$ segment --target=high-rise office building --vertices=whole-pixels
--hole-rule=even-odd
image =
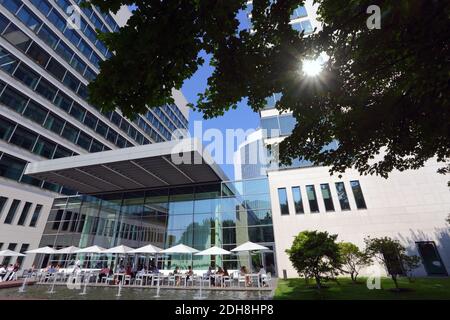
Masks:
[[[185,99],[179,91],[173,91],[175,104],[147,110],[146,114],[131,121],[123,117],[119,110],[112,112],[103,112],[87,102],[87,85],[99,72],[99,63],[113,55],[102,42],[97,39],[95,29],[105,32],[114,32],[124,25],[132,13],[125,6],[115,15],[101,12],[97,7],[79,8],[80,0],[0,0],[0,250],[7,249],[24,252],[30,247],[36,247],[41,237],[48,213],[55,197],[73,194],[73,190],[48,182],[23,175],[26,163],[148,144],[171,140],[172,132],[178,129],[186,129],[188,125],[188,110]],[[96,172],[91,172],[92,179],[99,179]],[[78,26],[71,23],[80,21]]]

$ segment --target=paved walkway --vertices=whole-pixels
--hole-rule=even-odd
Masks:
[[[16,281],[4,281],[0,282],[0,289],[11,288],[18,287],[22,286],[23,282],[23,280],[18,280]],[[30,285],[32,285],[36,283],[36,281],[27,281],[27,286]]]

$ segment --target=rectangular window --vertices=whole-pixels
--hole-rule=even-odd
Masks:
[[[0,118],[0,139],[2,139],[8,141],[16,125],[14,122],[8,120],[8,119],[1,117]]]
[[[42,205],[38,204],[37,204],[32,216],[30,222],[29,226],[31,227],[35,227],[36,226],[42,209]]]
[[[71,43],[76,47],[77,47],[79,42],[80,42],[81,38],[76,31],[69,28],[67,28],[64,33],[64,34]]]
[[[56,49],[56,52],[64,59],[65,59],[69,64],[71,60],[74,53],[68,46],[61,41],[58,45]]]
[[[0,197],[0,218],[2,215],[3,209],[8,199],[8,198],[1,196]],[[0,249],[1,251],[1,246]]]
[[[63,128],[65,122],[62,119],[51,113],[49,113],[45,122],[44,125],[45,128],[59,135],[60,135]]]
[[[17,209],[21,201],[16,199],[14,199],[11,205],[7,215],[4,222],[6,224],[12,224],[12,220],[13,221],[17,211]]]
[[[103,147],[103,145],[101,143],[94,139],[92,142],[91,146],[89,151],[92,153],[98,152],[102,151]]]
[[[22,113],[28,101],[28,98],[24,96],[14,89],[10,88],[12,87],[7,87],[0,98],[0,102],[19,113]]]
[[[48,20],[58,29],[63,33],[66,27],[66,22],[64,18],[60,15],[58,14],[56,10],[52,10],[48,17]]]
[[[319,209],[316,194],[315,190],[314,185],[307,185],[306,188],[308,199],[310,209],[311,213],[315,213],[319,212]]]
[[[80,81],[74,76],[71,73],[67,72],[64,78],[63,82],[66,86],[72,90],[72,91],[77,92],[78,86],[80,85]]]
[[[51,9],[51,5],[47,2],[49,1],[43,0],[31,0],[31,1],[35,6],[42,14],[46,16],[49,12]]]
[[[296,214],[303,214],[304,212],[303,202],[302,199],[300,187],[292,187],[292,192],[294,203],[295,210]]]
[[[29,130],[23,127],[19,126],[18,126],[10,140],[10,143],[23,148],[27,150],[31,151],[34,145],[38,135]]]
[[[62,136],[72,142],[75,143],[77,140],[79,132],[79,130],[73,126],[67,123],[66,124],[63,131]]]
[[[287,197],[286,188],[279,188],[278,191],[278,195],[280,207],[281,215],[289,215],[289,210]]]
[[[40,136],[33,150],[33,153],[37,154],[46,158],[51,159],[55,150],[56,146],[56,144]]]
[[[27,55],[34,61],[42,67],[46,66],[50,58],[50,55],[41,48],[40,46],[33,42],[27,52]]]
[[[330,189],[329,184],[325,183],[327,184],[321,184],[321,191],[324,202],[325,207],[326,211],[335,211],[334,206]]]
[[[2,158],[0,160],[0,176],[8,178],[17,181],[19,181],[26,164],[26,162],[10,156],[3,154]]]
[[[73,100],[65,94],[59,91],[54,101],[54,104],[65,111],[69,113],[70,110],[73,102]]]
[[[89,112],[87,112],[83,122],[85,125],[93,130],[95,129],[97,122],[98,119],[94,115]]]
[[[54,159],[62,158],[71,156],[73,152],[59,145],[57,147],[54,155],[53,158]]]
[[[351,186],[355,200],[356,204],[358,209],[367,209],[365,201],[361,187],[359,181],[350,181]]]
[[[342,182],[336,182],[335,184],[338,197],[340,205],[342,211],[349,210],[350,210],[350,206],[347,194],[344,183]]]
[[[0,69],[8,73],[8,74],[12,74],[16,67],[18,63],[18,59],[17,59],[11,54],[7,51],[3,49],[0,46]]]
[[[82,106],[75,102],[74,103],[71,110],[70,109],[70,114],[79,121],[82,122],[83,119],[86,112],[86,111]]]
[[[82,132],[80,132],[77,142],[77,146],[78,145],[83,148],[87,150],[89,150],[89,149],[92,139],[91,137],[87,135]]]
[[[7,10],[11,12],[13,14],[15,14],[19,8],[22,4],[22,2],[18,0],[2,0],[0,3],[4,6],[5,6]]]
[[[62,81],[63,78],[66,72],[66,69],[58,62],[54,59],[52,58],[47,67],[46,68],[47,71],[57,79],[61,81]]]
[[[46,25],[43,25],[39,31],[38,34],[39,38],[41,38],[50,48],[54,49],[56,46],[59,40],[59,39],[54,32],[49,29]]]
[[[23,6],[16,16],[29,28],[33,31],[36,32],[39,28],[42,23],[42,21],[30,11],[27,7]]]
[[[70,64],[71,64],[71,66],[81,74],[84,74],[84,72],[87,66],[81,59],[80,57],[76,56],[74,56]]]
[[[27,106],[26,109],[23,114],[25,117],[39,124],[39,125],[43,125],[44,122],[48,113],[48,110],[42,106],[38,104],[33,101],[30,101]]]
[[[22,244],[21,248],[19,252],[23,254],[29,249],[29,244]],[[21,256],[19,258],[18,256],[16,261],[21,265],[22,265],[24,260],[27,257]]]
[[[44,97],[51,101],[53,101],[57,91],[56,87],[54,86],[46,80],[42,78],[41,79],[37,87],[36,86],[36,91]]]
[[[24,84],[32,89],[34,89],[40,77],[37,73],[36,73],[30,68],[21,62],[14,74],[14,76]]]
[[[28,202],[26,202],[23,208],[17,224],[22,226],[24,225],[26,220],[28,216],[29,211],[31,207],[32,203]]]

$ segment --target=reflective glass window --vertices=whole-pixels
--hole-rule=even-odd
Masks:
[[[308,199],[310,209],[311,213],[315,213],[319,212],[319,209],[316,194],[315,190],[314,185],[307,185],[306,188]]]

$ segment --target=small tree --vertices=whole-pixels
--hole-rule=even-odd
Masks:
[[[378,238],[371,238],[369,237],[365,239],[366,247],[366,251],[369,256],[377,258],[386,268],[394,283],[397,290],[399,290],[398,281],[397,282],[398,276],[406,274],[417,267],[418,263],[418,256],[407,256],[405,247],[397,240],[388,237]]]
[[[363,267],[372,264],[372,259],[366,252],[362,252],[355,244],[347,242],[342,242],[338,244],[339,248],[340,257],[343,265],[341,271],[345,273],[350,274],[353,283],[356,283],[357,277],[360,271]]]
[[[339,248],[336,242],[337,235],[330,235],[326,232],[312,231],[302,231],[295,238],[291,248],[286,251],[294,267],[300,275],[306,278],[314,278],[318,289],[322,289],[322,281],[333,278],[333,274],[337,273],[341,266],[341,262],[339,252]]]
[[[419,257],[415,255],[411,256],[405,255],[402,258],[402,264],[409,281],[411,282],[412,280],[412,271],[417,268],[419,267],[421,261],[420,257]]]

